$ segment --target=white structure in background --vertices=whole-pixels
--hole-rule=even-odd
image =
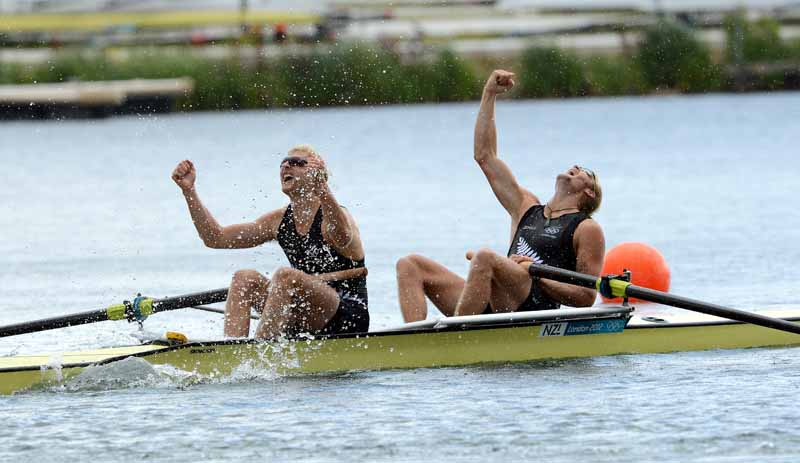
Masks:
[[[240,9],[242,0],[0,0],[0,8],[3,13],[58,13],[104,11],[143,11],[209,9]],[[278,0],[246,0],[248,8],[262,9],[266,8],[291,10],[298,7],[292,5],[308,3],[312,4],[325,3],[324,1],[302,0],[298,1]]]
[[[477,4],[479,0],[0,0],[0,13],[43,13],[105,11],[142,11],[208,9],[239,9],[243,1],[252,9],[266,9],[288,11],[323,11],[340,6],[357,5],[374,8],[403,8],[412,5],[421,6],[427,4],[433,7],[448,3]],[[799,0],[496,0],[496,8],[507,10],[514,10],[532,8],[577,8],[581,9],[624,8],[634,8],[642,10],[664,10],[668,11],[705,9],[724,10],[745,7],[751,9],[764,9],[797,7]]]

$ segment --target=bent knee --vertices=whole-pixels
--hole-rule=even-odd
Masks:
[[[480,248],[473,256],[471,261],[473,264],[482,265],[490,264],[496,261],[499,256],[494,250],[487,248]]]
[[[252,269],[243,269],[235,272],[232,278],[232,285],[236,284],[241,285],[250,285],[254,284],[258,282],[263,278],[261,274],[257,271]]]
[[[298,270],[292,268],[286,267],[280,267],[273,273],[272,278],[272,282],[277,285],[285,285],[296,284],[304,274],[304,273]]]
[[[406,256],[399,259],[396,264],[396,270],[399,275],[401,274],[405,275],[417,273],[420,271],[421,267],[420,262],[423,257],[412,253],[411,255]]]

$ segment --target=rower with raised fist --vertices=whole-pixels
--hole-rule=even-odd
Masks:
[[[196,168],[190,160],[181,161],[173,171],[172,178],[181,189],[186,200],[193,223],[206,246],[217,249],[250,248],[277,240],[292,267],[281,267],[269,278],[256,270],[246,269],[235,272],[229,290],[225,313],[224,334],[230,337],[245,337],[249,334],[251,308],[262,313],[255,334],[257,338],[272,339],[282,335],[295,335],[299,333],[324,334],[366,332],[369,326],[365,257],[357,225],[348,211],[338,204],[327,183],[328,171],[323,159],[311,146],[301,145],[291,149],[280,164],[280,183],[282,192],[289,197],[289,205],[265,214],[251,222],[221,226],[201,202],[195,188]]]
[[[445,316],[551,309],[557,308],[562,304],[573,306],[592,306],[596,297],[596,291],[550,280],[530,278],[528,267],[531,262],[554,266],[598,276],[602,267],[605,243],[601,226],[590,216],[600,207],[602,192],[596,173],[576,164],[555,177],[555,194],[543,205],[537,196],[519,185],[509,166],[498,157],[495,121],[495,103],[497,96],[513,89],[515,74],[496,69],[485,84],[474,133],[474,158],[487,180],[496,198],[509,215],[511,222],[511,242],[506,256],[489,249],[466,252],[470,265],[466,280],[430,258],[418,255],[405,256],[396,263],[400,306],[406,323],[421,320],[427,317],[427,297]]]

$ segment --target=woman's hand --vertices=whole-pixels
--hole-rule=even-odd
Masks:
[[[175,182],[184,192],[193,190],[196,178],[196,170],[193,164],[190,160],[183,160],[174,169],[171,177]]]

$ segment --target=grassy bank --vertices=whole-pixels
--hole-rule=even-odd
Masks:
[[[105,55],[89,57],[76,53],[66,54],[46,65],[0,65],[0,83],[21,83],[107,80],[188,76],[195,80],[196,91],[177,102],[181,110],[222,110],[279,107],[305,107],[426,102],[464,101],[478,98],[487,72],[485,63],[471,62],[445,50],[432,57],[408,63],[392,52],[367,44],[340,44],[308,56],[283,58],[244,66],[239,60],[212,60],[195,58],[187,54],[168,54],[157,48],[132,53],[123,59]],[[644,94],[663,91],[693,93],[750,89],[777,89],[791,87],[797,78],[786,70],[745,76],[730,69],[744,69],[748,64],[800,62],[800,43],[786,43],[779,38],[777,23],[766,20],[747,22],[742,16],[731,15],[726,22],[727,46],[721,60],[713,61],[711,52],[687,28],[672,22],[662,22],[644,31],[641,43],[631,55],[615,57],[580,57],[558,49],[538,47],[528,49],[509,67],[518,73],[520,84],[512,96],[520,98],[540,98]]]
[[[343,44],[329,51],[302,57],[291,57],[244,67],[237,59],[213,60],[161,54],[158,49],[137,52],[122,60],[114,60],[104,57],[87,57],[77,53],[65,55],[46,65],[8,65],[0,67],[0,84],[21,84],[130,79],[137,78],[164,78],[186,76],[195,79],[195,91],[178,102],[179,110],[221,110],[278,107],[314,107],[340,105],[390,104],[424,102],[464,101],[480,97],[481,82],[474,70],[468,64],[449,51],[440,52],[432,61],[403,64],[395,54],[363,44]]]

